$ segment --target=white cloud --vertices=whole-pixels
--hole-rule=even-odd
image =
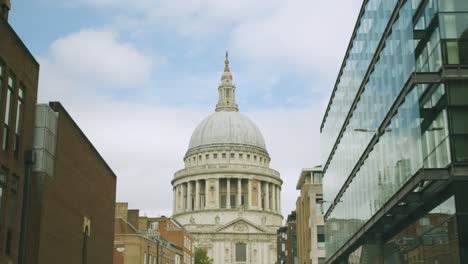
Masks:
[[[129,43],[122,42],[119,38],[118,34],[109,30],[105,30],[85,29],[56,40],[51,44],[46,63],[50,65],[59,68],[61,72],[65,73],[68,78],[96,80],[110,83],[115,87],[122,87],[122,84],[141,84],[146,82],[150,78],[153,62],[149,57],[141,53]]]
[[[132,1],[131,5],[122,0],[74,0],[83,4],[99,8],[113,8],[118,11],[114,22],[117,27],[127,29],[133,26],[133,32],[150,31],[163,31],[190,38],[194,40],[190,45],[194,46],[207,41],[226,36],[219,44],[229,46],[240,56],[251,64],[258,64],[257,68],[266,67],[281,71],[288,70],[292,72],[298,71],[306,76],[315,73],[314,77],[321,78],[324,73],[327,78],[334,79],[337,74],[357,17],[362,0],[336,0],[320,1],[316,0],[270,1],[259,1],[241,0],[237,1],[223,0],[200,0],[196,1],[174,0],[138,0]]]
[[[347,42],[342,40],[349,40],[360,5],[362,1],[354,0],[350,1],[336,0],[320,1],[298,0],[296,1],[286,1],[269,16],[240,22],[231,35],[231,39],[234,50],[245,58],[278,67],[308,74],[314,73],[319,79],[321,74],[326,74],[330,77],[335,77],[346,49]]]

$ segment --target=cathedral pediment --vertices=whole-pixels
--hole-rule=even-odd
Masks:
[[[268,231],[261,227],[247,220],[239,218],[215,229],[214,232],[218,233],[268,233]]]

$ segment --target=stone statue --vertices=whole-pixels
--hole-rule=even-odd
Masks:
[[[220,219],[219,215],[216,215],[215,220],[215,224],[218,225],[219,225]]]
[[[195,224],[195,220],[193,216],[191,216],[190,221],[191,224]]]
[[[239,208],[238,215],[241,216],[243,215],[244,211],[244,205],[240,205]]]

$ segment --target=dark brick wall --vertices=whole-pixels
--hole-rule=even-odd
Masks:
[[[38,230],[38,236],[30,241],[38,241],[37,248],[37,257],[31,254],[29,263],[48,264],[81,264],[84,235],[83,228],[85,216],[91,220],[91,232],[88,241],[88,264],[111,264],[113,256],[114,224],[116,181],[116,177],[96,150],[65,110],[60,103],[50,103],[51,107],[59,114],[56,156],[55,173],[53,177],[45,176],[41,182],[41,175],[33,174],[37,188],[31,198],[34,199],[40,196],[40,202],[35,202],[31,209],[30,226],[36,226],[32,230]]]
[[[4,69],[0,95],[0,147],[4,134],[3,126],[5,119],[5,115],[7,84],[9,74],[15,76],[15,88],[13,92],[11,101],[10,124],[10,136],[8,142],[8,148],[5,152],[0,148],[0,167],[7,172],[7,188],[2,193],[0,213],[0,256],[0,263],[16,263],[18,257],[19,235],[24,178],[24,151],[32,148],[33,131],[34,111],[37,99],[37,92],[39,69],[39,65],[6,20],[0,17],[0,62]],[[11,193],[7,190],[13,175],[17,176],[18,182],[17,203],[13,211],[14,215],[11,237],[11,251],[9,255],[6,254],[7,235],[6,218],[11,199]],[[18,99],[18,88],[22,84],[25,88],[25,93],[24,108],[20,141],[18,151],[18,155],[15,155],[13,150],[16,116],[16,111]]]

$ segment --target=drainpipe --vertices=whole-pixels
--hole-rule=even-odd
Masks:
[[[27,232],[26,231],[28,220],[29,207],[30,195],[31,184],[30,182],[32,167],[34,163],[34,158],[32,150],[27,150],[24,154],[24,159],[25,171],[24,175],[23,198],[23,203],[21,217],[20,236],[19,245],[18,264],[25,264],[25,246],[26,236]]]

